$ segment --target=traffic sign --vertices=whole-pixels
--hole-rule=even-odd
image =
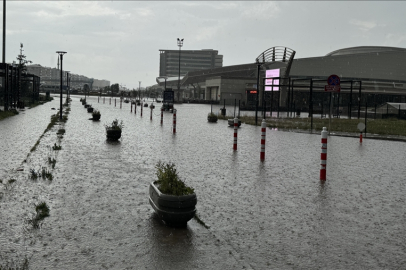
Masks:
[[[328,92],[340,92],[341,88],[341,86],[339,85],[325,85],[325,91]]]
[[[330,75],[327,80],[328,85],[340,85],[340,80],[339,76],[335,75]]]

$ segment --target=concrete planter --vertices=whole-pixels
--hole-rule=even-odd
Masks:
[[[215,115],[208,115],[208,122],[214,123],[218,121],[218,117]]]
[[[92,113],[93,112],[93,108],[92,107],[88,107],[87,110],[87,112]]]
[[[100,119],[101,115],[99,114],[95,115],[92,115],[92,120],[95,121],[101,120]]]
[[[234,126],[234,119],[228,119],[228,125],[232,127]],[[241,125],[241,120],[238,119],[238,127],[242,126]]]
[[[149,201],[151,205],[160,218],[166,223],[170,225],[186,225],[187,222],[194,217],[196,210],[195,206],[197,202],[197,198],[195,193],[189,195],[177,196],[164,194],[161,192],[159,190],[155,184],[155,182],[151,182],[149,189]]]
[[[106,129],[106,135],[108,140],[114,141],[118,140],[121,136],[121,132],[123,131],[116,129]]]

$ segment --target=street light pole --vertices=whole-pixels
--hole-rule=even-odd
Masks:
[[[140,87],[141,81],[139,81],[139,92],[138,90],[139,94],[140,100],[141,102],[141,92]]]
[[[63,69],[62,65],[63,59],[63,55],[67,53],[63,51],[58,51],[56,52],[60,57],[60,120],[62,120],[62,104],[63,96],[62,92],[63,80]]]
[[[8,73],[6,72],[7,66],[6,68],[5,63],[6,43],[6,0],[3,0],[3,40],[2,54],[2,61],[4,68],[4,76],[2,81],[2,85],[4,92],[4,109],[5,111],[8,110],[8,99],[7,97],[8,93],[6,87],[7,81],[6,83],[7,78],[6,74]]]
[[[185,39],[181,39],[177,38],[177,44],[179,48],[179,66],[178,87],[178,91],[177,96],[178,94],[178,100],[179,102],[180,88],[180,64],[181,52],[181,48],[183,45],[183,40]]]

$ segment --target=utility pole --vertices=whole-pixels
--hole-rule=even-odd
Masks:
[[[141,102],[141,96],[140,87],[141,81],[139,81],[139,92],[138,90],[139,94],[140,100]]]
[[[4,90],[4,110],[8,110],[8,90],[6,86],[8,86],[7,83],[7,76],[5,75],[9,74],[5,71],[9,68],[5,65],[6,42],[6,0],[3,0],[3,38],[2,57],[2,61],[4,68],[4,76],[2,82],[2,86]]]

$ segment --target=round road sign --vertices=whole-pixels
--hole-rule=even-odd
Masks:
[[[328,85],[340,85],[340,80],[339,76],[335,75],[330,75],[327,80]]]

